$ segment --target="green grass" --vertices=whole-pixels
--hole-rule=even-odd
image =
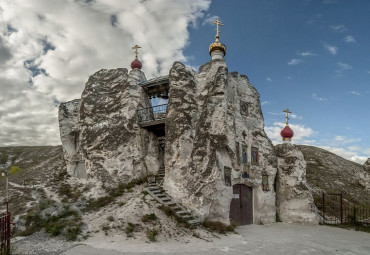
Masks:
[[[128,222],[126,228],[125,227],[125,232],[127,236],[128,237],[132,237],[133,235],[134,230],[135,232],[135,226],[136,228],[135,224],[134,224],[130,222]]]

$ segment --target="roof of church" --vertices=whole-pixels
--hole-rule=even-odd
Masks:
[[[145,87],[149,87],[156,86],[164,84],[169,83],[169,75],[164,75],[166,76],[162,76],[158,77],[145,81],[139,83],[139,85]]]

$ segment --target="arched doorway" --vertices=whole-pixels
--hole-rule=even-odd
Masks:
[[[252,224],[253,222],[253,192],[252,188],[247,186],[243,184],[235,184],[233,187],[233,191],[234,197],[231,202],[230,207],[230,217],[231,221],[238,225],[243,225]]]

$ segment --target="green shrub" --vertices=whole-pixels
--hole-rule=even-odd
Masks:
[[[18,173],[21,169],[20,170],[19,166],[12,166],[9,172],[9,175],[12,175]]]
[[[128,237],[132,237],[133,235],[133,233],[135,229],[135,224],[134,224],[130,222],[128,222],[126,228],[125,227],[125,232],[127,236]]]
[[[157,238],[158,232],[158,230],[154,229],[150,230],[149,229],[146,233],[146,234],[148,238],[151,242],[155,242]]]
[[[146,214],[142,216],[142,221],[145,222],[155,221],[159,219],[158,218],[154,213],[150,214]]]
[[[113,222],[115,220],[113,216],[109,216],[107,219],[108,221]]]

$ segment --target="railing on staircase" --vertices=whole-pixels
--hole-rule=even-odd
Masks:
[[[167,110],[167,105],[169,104],[161,104],[163,105],[159,105],[151,107],[140,109],[137,110],[139,121],[139,123],[149,122],[158,120],[162,120],[166,118]]]

